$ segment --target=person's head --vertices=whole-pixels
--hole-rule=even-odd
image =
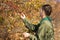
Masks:
[[[42,17],[46,16],[50,16],[52,11],[52,9],[51,5],[47,4],[43,5],[40,11],[41,12],[40,15]]]

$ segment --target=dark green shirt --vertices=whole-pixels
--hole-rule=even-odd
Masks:
[[[47,16],[47,17],[44,18],[40,21],[41,22],[36,25],[34,25],[30,23],[25,19],[23,20],[27,28],[32,31],[36,33],[36,35],[30,35],[30,39],[33,40],[54,40],[54,33],[53,26],[51,20],[51,18]]]

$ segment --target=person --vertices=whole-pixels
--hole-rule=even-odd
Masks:
[[[23,20],[23,21],[28,29],[36,33],[35,35],[29,34],[31,33],[25,33],[27,32],[23,33],[24,37],[29,37],[30,39],[31,40],[54,40],[54,33],[52,21],[50,17],[49,16],[51,15],[52,9],[51,5],[47,4],[44,5],[43,4],[40,10],[40,14],[41,20],[37,25],[34,25],[30,23],[26,20],[26,16],[22,13],[21,17]]]

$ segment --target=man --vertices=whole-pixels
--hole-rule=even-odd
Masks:
[[[44,4],[40,10],[40,15],[42,20],[40,21],[41,22],[36,25],[34,25],[30,23],[26,20],[26,16],[22,13],[21,17],[23,20],[23,21],[29,30],[30,30],[36,33],[35,35],[32,35],[28,33],[24,33],[22,34],[26,37],[30,37],[30,40],[54,40],[54,33],[53,26],[51,20],[51,18],[49,17],[52,11],[52,8],[49,4],[45,4],[45,6]]]

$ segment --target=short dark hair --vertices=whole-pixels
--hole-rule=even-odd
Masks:
[[[52,9],[51,5],[47,4],[46,4],[42,6],[42,10],[44,10],[46,15],[49,16],[51,15]]]

